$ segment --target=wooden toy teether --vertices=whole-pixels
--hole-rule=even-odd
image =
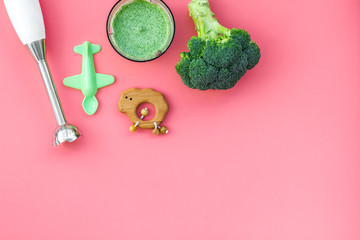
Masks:
[[[120,99],[118,103],[118,108],[120,112],[127,114],[130,120],[133,124],[129,129],[131,132],[135,132],[138,127],[146,129],[153,129],[153,134],[157,135],[160,133],[165,134],[169,133],[166,127],[160,125],[164,119],[166,114],[169,110],[169,106],[164,97],[161,93],[148,88],[146,89],[131,88],[121,93]],[[143,118],[149,114],[149,110],[146,107],[141,110],[141,115],[140,119],[137,115],[137,110],[138,106],[143,103],[149,103],[154,105],[156,112],[154,118],[150,120],[144,121]]]

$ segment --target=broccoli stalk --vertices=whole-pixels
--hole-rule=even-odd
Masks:
[[[219,24],[210,8],[208,0],[192,0],[188,5],[190,15],[194,22],[198,36],[190,39],[188,43],[189,52],[183,52],[180,54],[181,58],[180,62],[176,64],[176,69],[185,85],[191,88],[203,90],[212,89],[227,89],[232,88],[245,73],[248,70],[254,67],[258,62],[260,58],[260,50],[256,43],[252,41],[249,34],[244,29],[229,29]]]
[[[206,39],[217,39],[220,34],[229,35],[231,30],[227,28],[218,23],[218,20],[214,17],[214,13],[211,10],[208,1],[200,0],[193,0],[188,4],[189,13],[193,20],[198,33],[198,37]]]

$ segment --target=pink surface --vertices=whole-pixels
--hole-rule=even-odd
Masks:
[[[167,1],[175,16],[177,27],[173,44],[166,54],[153,62],[139,64],[123,59],[110,47],[105,32],[106,17],[115,0],[46,1],[42,3],[47,31],[48,60],[68,120],[81,128],[84,137],[77,142],[55,148],[51,146],[51,135],[56,125],[36,64],[20,43],[11,25],[2,3],[0,3],[0,67],[1,77],[0,100],[0,240],[75,240],[79,239],[94,240],[240,240],[360,240],[360,2],[356,0],[287,1],[283,0],[264,1],[211,0],[211,5],[221,23],[229,27],[244,27],[261,48],[262,56],[259,66],[248,72],[233,90],[202,92],[190,89],[183,85],[174,67],[189,38],[194,34],[194,27],[187,9],[188,0]],[[170,130],[170,135],[154,137],[149,130],[141,130],[133,134],[128,131],[130,123],[127,116],[118,112],[117,107],[120,92],[131,87],[153,88],[164,93],[170,105],[170,111],[164,123]],[[71,49],[86,40],[99,44],[104,48],[95,58],[97,72],[116,75],[116,84],[98,91],[100,106],[95,116],[87,116],[81,108],[82,92],[63,87],[61,79],[81,72],[81,57]]]

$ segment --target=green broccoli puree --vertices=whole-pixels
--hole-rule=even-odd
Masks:
[[[170,29],[170,23],[166,14],[162,8],[155,4],[142,0],[136,0],[123,6],[116,14],[113,23],[113,33],[114,39],[118,47],[125,53],[131,57],[138,58],[150,58],[160,51],[162,52],[167,46],[171,36]]]

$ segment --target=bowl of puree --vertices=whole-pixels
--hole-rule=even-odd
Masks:
[[[163,1],[159,0],[119,0],[114,6],[110,12],[107,22],[107,32],[108,38],[113,48],[122,56],[127,59],[138,62],[144,62],[156,59],[157,58],[164,54],[171,44],[175,33],[175,25],[174,18],[171,11]]]

